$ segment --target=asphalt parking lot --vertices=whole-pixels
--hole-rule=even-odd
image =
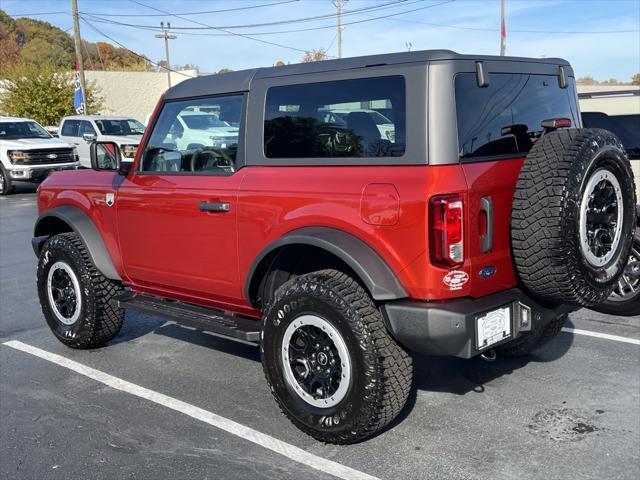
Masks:
[[[640,317],[621,318],[584,310],[572,313],[567,328],[609,335],[605,338],[564,332],[536,354],[517,360],[498,358],[497,362],[416,356],[414,389],[409,403],[397,422],[381,435],[354,446],[323,445],[295,429],[278,410],[265,383],[257,349],[143,315],[128,313],[121,334],[105,348],[91,351],[72,351],[56,341],[44,323],[35,291],[35,259],[29,244],[36,212],[34,189],[20,189],[17,195],[0,198],[0,479],[134,478],[139,479],[318,479],[322,478],[453,479],[640,479]]]

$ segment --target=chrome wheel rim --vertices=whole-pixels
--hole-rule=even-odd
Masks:
[[[580,243],[583,256],[590,265],[597,267],[602,267],[608,264],[614,257],[621,239],[623,219],[623,203],[621,187],[615,175],[607,169],[599,169],[591,176],[584,190],[580,207],[580,216],[579,220],[580,230]]]
[[[67,263],[60,261],[55,263],[49,270],[47,278],[47,292],[50,306],[56,318],[65,325],[72,325],[78,320],[81,309],[81,292],[78,279],[75,273]]]
[[[612,293],[609,299],[610,301],[619,302],[624,302],[635,296],[640,290],[640,245],[638,242],[634,242],[627,265],[624,271]]]
[[[4,174],[0,168],[0,194],[4,193],[5,187],[5,179]]]
[[[351,361],[345,342],[335,327],[321,317],[314,315],[302,315],[290,323],[284,334],[281,347],[282,362],[286,380],[292,390],[303,400],[314,407],[323,408],[333,407],[344,399],[348,391],[351,379]]]

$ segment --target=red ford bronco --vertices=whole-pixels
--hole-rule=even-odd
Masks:
[[[103,141],[91,145],[92,170],[54,173],[40,186],[33,246],[39,258],[37,277],[39,296],[45,318],[58,340],[73,348],[94,348],[109,342],[120,330],[126,309],[142,311],[231,338],[259,344],[266,379],[281,410],[301,430],[324,442],[352,443],[370,436],[387,426],[403,408],[412,384],[412,352],[462,357],[527,354],[557,335],[570,309],[595,305],[607,299],[627,263],[635,220],[635,193],[629,161],[618,139],[607,130],[582,128],[572,68],[565,60],[469,56],[443,50],[391,54],[251,70],[189,79],[168,90],[159,102],[133,163],[122,161],[118,147]]]

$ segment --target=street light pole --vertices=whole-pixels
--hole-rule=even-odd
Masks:
[[[167,23],[166,29],[163,21],[161,21],[160,25],[163,30],[163,34],[156,34],[155,37],[164,39],[165,47],[165,58],[167,73],[168,88],[171,88],[171,68],[169,56],[169,44],[168,40],[177,38],[177,36],[173,34],[169,34],[168,31],[170,28],[170,24],[168,21]]]
[[[336,8],[336,13],[337,35],[337,40],[338,58],[342,58],[342,30],[343,30],[341,18],[342,8],[343,4],[343,0],[334,0],[334,4]]]
[[[84,114],[89,114],[87,103],[87,95],[81,47],[81,39],[79,23],[78,7],[77,0],[71,0],[71,5],[73,21],[74,37],[74,43],[77,66],[79,72],[81,91],[82,89],[82,97],[84,105]]]

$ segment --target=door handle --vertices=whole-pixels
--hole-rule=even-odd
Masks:
[[[486,233],[480,236],[481,242],[481,248],[483,253],[487,253],[493,249],[493,236],[494,238],[493,230],[494,226],[493,217],[493,203],[491,197],[486,196],[481,198],[481,202],[480,211],[485,213],[486,219]]]
[[[205,212],[213,212],[224,213],[230,211],[230,204],[225,202],[211,202],[201,201],[199,205],[199,210]]]

